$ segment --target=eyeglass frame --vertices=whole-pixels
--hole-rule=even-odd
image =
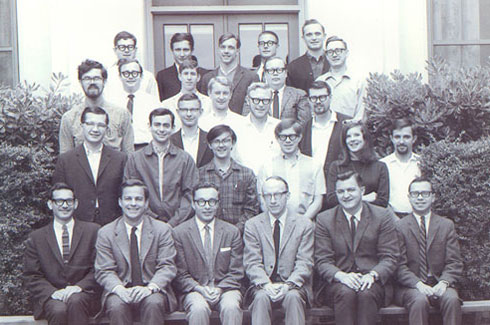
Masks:
[[[260,102],[263,105],[269,105],[272,101],[272,99],[270,98],[259,98],[249,97],[253,104],[258,105]]]
[[[211,141],[211,145],[218,145],[216,146],[223,145],[231,144],[233,143],[233,139],[230,137],[228,137],[222,140],[216,139],[215,139]]]
[[[278,44],[278,42],[270,40],[268,41],[258,41],[258,46],[263,46],[268,45],[266,46],[270,47],[274,45]]]
[[[124,78],[129,78],[130,76],[134,78],[135,78],[139,77],[142,73],[143,72],[139,71],[133,70],[135,71],[122,71],[121,74]]]
[[[273,73],[279,74],[284,73],[286,71],[286,67],[282,67],[284,68],[265,68],[264,71],[269,74],[275,74]],[[280,70],[282,71],[279,71]]]
[[[300,136],[299,134],[290,134],[286,135],[281,134],[277,135],[277,137],[279,140],[283,142],[287,140],[288,139],[293,142],[293,141],[297,140]]]
[[[322,103],[326,101],[332,95],[321,95],[317,96],[308,96],[308,98],[311,102],[316,103]]]
[[[81,78],[81,81],[84,82],[99,82],[104,80],[104,78],[100,76],[88,77],[90,76],[85,76]]]
[[[344,53],[346,53],[344,52],[348,50],[345,48],[338,48],[334,49],[326,50],[325,53],[326,55],[331,56],[335,53],[335,55],[339,56],[340,55]]]
[[[289,191],[285,190],[287,191],[271,193],[265,193],[267,194],[262,193],[262,198],[263,196],[264,200],[270,201],[273,197],[275,201],[276,200],[279,200],[283,198]]]
[[[137,48],[136,47],[135,45],[117,45],[115,48],[120,51],[122,52],[126,52],[126,50],[129,52],[133,51]]]
[[[206,206],[207,205],[210,207],[216,207],[219,203],[220,200],[218,199],[211,199],[207,200],[201,199],[197,199],[199,200],[193,200],[194,202],[197,206],[202,208]]]
[[[74,198],[72,199],[50,199],[50,201],[54,203],[57,207],[61,207],[66,203],[67,206],[70,207],[74,206],[74,205],[77,200]],[[61,205],[60,203],[61,201]]]
[[[429,198],[434,193],[431,191],[410,191],[409,194],[410,197],[416,199],[420,198],[418,197],[421,196],[423,198]]]

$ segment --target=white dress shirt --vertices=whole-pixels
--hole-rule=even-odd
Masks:
[[[93,151],[87,148],[87,147],[85,143],[83,144],[85,151],[86,155],[92,174],[95,184],[97,183],[98,172],[100,164],[101,155],[103,146],[104,145],[100,144],[99,148]]]
[[[206,225],[209,225],[210,231],[211,247],[213,247],[214,239],[215,217],[210,223],[207,224],[203,222],[196,216],[195,218],[201,238],[201,239],[203,246],[204,249],[205,245],[205,229],[204,229]]]
[[[354,216],[354,222],[356,226],[356,230],[357,230],[359,223],[361,219],[362,211],[362,204],[361,207],[358,212],[357,212],[353,215],[349,213],[344,209],[342,209],[349,226],[350,229],[351,227],[351,217]]]
[[[315,116],[312,121],[312,157],[318,162],[323,165],[325,161],[328,151],[331,136],[336,122],[338,121],[336,112],[332,112],[330,118],[326,124],[322,125],[316,121]]]
[[[54,219],[53,225],[57,243],[61,254],[62,257],[63,255],[63,244],[62,237],[63,229],[62,231],[63,224]],[[69,237],[69,249],[71,249],[71,245],[73,234],[74,223],[74,219],[73,218],[66,224]]]
[[[280,228],[280,241],[281,243],[283,233],[285,228],[285,224],[287,217],[287,210],[286,208],[282,215],[278,218],[277,219],[269,213],[268,212],[269,217],[270,225],[271,223],[272,235],[273,233],[276,220],[279,220]]]
[[[141,221],[137,226],[133,226],[125,222],[124,221],[124,225],[125,223],[129,244],[131,240],[131,236],[132,228],[134,227],[138,228],[137,229],[135,233],[137,237],[138,241],[137,239],[138,251],[141,256],[141,241],[142,235],[141,237],[142,231],[143,221]]]
[[[124,89],[120,77],[117,63],[111,66],[108,70],[108,78],[105,84],[104,89],[104,94],[111,97],[116,94],[119,94],[124,91]],[[154,76],[153,73],[147,70],[143,69],[143,71],[140,89],[141,89],[149,95],[159,97],[158,85]]]
[[[196,164],[199,144],[199,130],[196,131],[195,135],[189,135],[184,132],[183,128],[181,134],[183,145],[183,147],[186,152],[190,154]]]
[[[426,233],[426,237],[428,237],[429,231],[430,220],[431,216],[431,212],[430,212],[426,215],[425,216],[425,223]],[[413,214],[416,220],[419,227],[420,229],[421,227],[421,218],[422,216],[417,214],[414,212]]]

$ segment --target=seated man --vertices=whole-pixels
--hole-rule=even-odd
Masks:
[[[178,272],[176,280],[176,286],[182,295],[184,308],[187,314],[188,324],[203,325],[209,324],[209,317],[212,309],[219,307],[221,324],[242,325],[242,318],[240,284],[244,274],[242,261],[243,247],[241,236],[237,228],[228,223],[216,218],[216,213],[219,205],[220,195],[218,188],[212,183],[199,183],[193,191],[193,200],[192,205],[195,211],[195,217],[176,227],[173,234],[177,251],[177,262]]]
[[[410,183],[408,197],[413,210],[412,214],[400,219],[397,224],[397,229],[399,234],[401,251],[401,259],[397,274],[397,280],[401,287],[395,293],[396,302],[406,308],[409,313],[409,325],[420,324],[427,325],[429,317],[428,313],[429,305],[436,306],[441,309],[443,324],[462,324],[461,301],[453,285],[462,277],[463,264],[456,232],[452,221],[444,217],[439,216],[432,212],[431,208],[435,198],[430,181],[422,177],[417,177]]]
[[[305,324],[305,311],[306,305],[311,299],[311,279],[313,264],[313,225],[310,220],[298,217],[295,213],[287,208],[287,201],[290,195],[287,182],[279,176],[272,176],[267,179],[262,188],[262,195],[266,203],[267,210],[246,222],[244,234],[244,261],[245,271],[252,285],[249,291],[254,300],[250,306],[252,317],[252,325],[264,325],[271,324],[272,307],[279,305],[285,310],[285,325],[300,325]]]
[[[133,315],[133,311],[139,311],[139,316],[142,324],[164,324],[164,313],[173,311],[178,305],[170,284],[177,272],[175,261],[176,254],[171,229],[167,224],[153,218],[147,214],[148,206],[148,188],[140,180],[130,179],[122,183],[119,201],[123,215],[109,224],[100,229],[96,246],[95,277],[97,281],[103,288],[102,307],[106,312],[110,320],[110,324],[117,325],[133,324],[133,320],[138,318],[137,312]]]
[[[51,189],[51,194],[47,204],[53,215],[53,221],[46,226],[31,233],[25,244],[26,248],[24,258],[24,272],[25,286],[29,290],[35,319],[47,318],[49,324],[73,324],[86,325],[92,312],[91,303],[97,296],[98,287],[94,278],[95,245],[99,226],[93,223],[73,219],[73,214],[78,204],[72,188],[63,183],[55,183]]]

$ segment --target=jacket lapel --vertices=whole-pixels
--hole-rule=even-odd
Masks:
[[[179,129],[179,130],[176,135],[175,140],[176,138],[176,142],[175,145],[180,148],[184,149],[182,137],[182,129]]]
[[[91,181],[94,186],[95,186],[95,182],[92,173],[91,169],[89,165],[85,150],[83,146],[84,145],[81,145],[77,147],[76,152],[77,160],[80,165]]]
[[[189,228],[187,234],[188,235],[198,251],[203,261],[206,262],[206,259],[204,251],[203,245],[197,224],[194,219],[194,222],[189,223]]]
[[[118,246],[126,260],[128,264],[129,266],[130,264],[130,258],[129,253],[130,255],[129,239],[127,233],[125,224],[122,217],[117,222],[115,229],[115,240]]]
[[[197,154],[196,165],[200,166],[199,165],[201,161],[205,151],[207,147],[207,143],[205,138],[202,135],[202,131],[200,128],[198,131],[198,150]]]
[[[280,117],[282,120],[285,111],[288,106],[287,105],[291,98],[291,90],[290,88],[286,86],[283,93],[283,97],[284,98],[280,99],[281,105],[281,112]]]
[[[270,245],[271,245],[272,249],[274,249],[274,247],[272,235],[272,229],[267,212],[263,212],[261,218],[260,216],[260,221],[262,225],[262,229],[264,229],[263,234],[266,238]]]
[[[59,247],[57,242],[56,237],[53,226],[53,222],[51,222],[48,227],[44,228],[46,229],[46,238],[48,245],[51,249],[55,256],[57,261],[62,265],[64,265],[64,264]]]
[[[213,263],[215,263],[217,255],[218,252],[221,246],[221,242],[223,239],[223,230],[221,222],[220,223],[218,219],[215,219],[214,237],[213,240]]]
[[[350,250],[353,251],[351,235],[351,232],[345,216],[342,209],[339,207],[337,207],[336,220],[336,229],[339,229],[341,234]]]
[[[436,235],[440,227],[440,218],[436,215],[433,212],[430,219],[430,220],[428,232],[427,251],[429,251],[430,247],[433,242]]]
[[[80,223],[75,220],[74,219],[74,224],[72,238],[70,248],[70,252],[69,259],[70,261],[77,247],[80,242],[81,237],[82,239],[82,234],[84,230]]]
[[[149,251],[154,239],[154,234],[152,224],[152,220],[151,222],[150,218],[145,215],[144,218],[143,226],[141,236],[141,246],[140,261],[143,263]]]
[[[420,228],[415,218],[416,218],[412,213],[410,216],[406,216],[406,218],[410,218],[408,220],[409,228],[415,238],[416,238],[418,245],[420,245]]]
[[[357,227],[354,239],[354,251],[356,251],[362,237],[367,228],[370,223],[371,215],[367,210],[368,210],[368,206],[365,204],[363,204],[363,209],[361,215],[361,219],[357,226]]]
[[[288,242],[291,237],[291,235],[296,225],[296,220],[293,215],[289,213],[289,210],[288,213],[285,224],[285,228],[282,235],[280,243],[279,257],[281,255],[287,242]]]
[[[107,146],[103,146],[102,150],[101,155],[98,172],[97,178],[99,179],[102,174],[109,163],[111,159],[111,154],[107,148],[105,147]]]
[[[232,86],[233,87],[232,91],[234,90],[240,81],[244,73],[244,72],[240,66],[238,65],[236,69],[236,71],[233,79]]]

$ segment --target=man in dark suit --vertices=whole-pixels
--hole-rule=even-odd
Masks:
[[[251,283],[248,294],[254,299],[250,307],[252,315],[252,325],[271,325],[272,306],[282,306],[285,312],[285,325],[298,325],[305,324],[305,310],[307,303],[312,301],[311,279],[313,264],[313,225],[309,219],[299,217],[287,208],[287,202],[289,198],[288,183],[279,176],[271,176],[265,181],[261,192],[268,210],[245,222],[244,241],[244,261],[245,271]]]
[[[170,140],[173,144],[189,153],[195,161],[197,167],[199,168],[210,162],[213,158],[213,154],[206,141],[207,133],[197,126],[200,117],[203,113],[202,105],[201,101],[196,94],[191,93],[189,94],[185,94],[180,97],[177,103],[178,108],[177,113],[181,121],[181,129],[172,135]]]
[[[220,63],[218,67],[203,76],[199,90],[204,94],[208,94],[208,84],[211,79],[220,76],[224,76],[230,81],[232,85],[231,89],[232,95],[229,105],[230,109],[235,113],[242,114],[242,110],[247,92],[248,86],[253,82],[259,81],[259,76],[255,73],[239,65],[239,61],[238,56],[241,44],[239,38],[235,35],[231,33],[227,33],[220,36],[218,53],[220,58]]]
[[[190,324],[205,325],[209,324],[209,318],[212,308],[219,307],[221,324],[241,325],[243,316],[240,306],[242,298],[240,291],[241,281],[244,275],[242,258],[243,248],[240,231],[234,226],[215,217],[219,204],[219,189],[212,183],[199,183],[193,191],[193,201],[192,205],[195,211],[195,217],[176,227],[173,234],[177,251],[177,264],[178,272],[175,284],[182,295],[183,306],[187,314],[187,320]]]
[[[440,307],[444,325],[457,325],[462,324],[461,302],[455,289],[455,285],[461,277],[463,269],[463,264],[456,232],[452,221],[444,217],[438,216],[430,210],[435,198],[430,181],[422,177],[417,177],[410,183],[408,196],[414,213],[398,220],[397,227],[399,237],[401,254],[400,265],[397,271],[397,280],[400,286],[395,295],[396,302],[409,310],[409,323],[413,325],[418,324],[427,325],[429,305]]]
[[[305,54],[297,58],[288,64],[287,84],[293,87],[301,89],[307,92],[312,82],[321,75],[327,72],[330,67],[325,55],[323,48],[326,36],[324,26],[314,19],[310,19],[305,22],[302,28],[302,37],[307,47],[307,50]]]
[[[79,198],[79,204],[74,213],[75,218],[81,220],[95,222],[101,225],[108,223],[117,218],[120,212],[117,202],[118,189],[122,181],[126,159],[126,154],[103,145],[103,141],[109,121],[108,115],[101,107],[86,107],[82,113],[81,120],[84,142],[75,148],[60,155],[53,176],[53,183],[63,182],[74,188],[75,196]]]
[[[336,194],[340,205],[318,215],[315,233],[315,267],[320,277],[323,281],[317,294],[318,298],[329,298],[326,303],[333,305],[336,324],[354,324],[365,325],[377,323],[377,311],[384,304],[385,290],[389,285],[388,281],[395,270],[398,256],[398,245],[394,222],[388,210],[361,201],[364,190],[360,176],[356,173],[351,171],[339,175],[336,184]]]
[[[133,311],[139,311],[139,316],[142,324],[163,324],[165,313],[175,310],[177,302],[170,284],[177,272],[175,261],[176,253],[170,227],[165,223],[155,219],[147,214],[148,206],[148,189],[144,183],[136,179],[128,179],[121,186],[121,194],[119,201],[123,213],[121,217],[100,229],[96,245],[95,276],[96,280],[103,288],[102,307],[106,312],[110,320],[110,324],[117,325],[133,324],[133,319],[138,318],[137,312],[133,315]]]
[[[75,197],[73,189],[64,183],[55,183],[51,189],[50,199],[47,204],[53,215],[53,221],[46,226],[31,233],[25,244],[26,248],[24,258],[24,274],[25,285],[31,294],[31,299],[35,319],[46,318],[50,325],[78,324],[83,325],[88,324],[89,316],[93,312],[92,301],[97,298],[97,285],[94,278],[95,243],[99,226],[95,224],[73,219],[73,213],[77,206],[78,202]]]

